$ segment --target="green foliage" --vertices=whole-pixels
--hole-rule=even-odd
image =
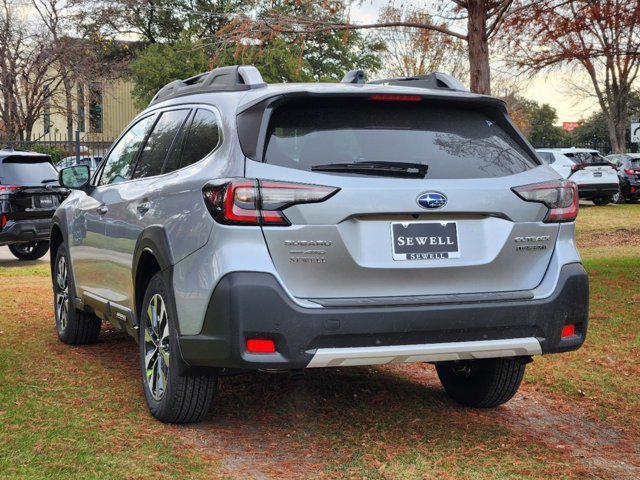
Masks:
[[[558,119],[556,109],[547,104],[540,105],[536,102],[532,102],[533,104],[530,109],[531,127],[531,132],[529,136],[529,140],[533,145],[538,146],[559,147],[564,146],[567,140],[567,133],[560,127],[555,125]]]
[[[137,25],[137,29],[146,28],[149,33],[145,38],[149,45],[139,53],[129,68],[135,84],[133,95],[138,107],[144,108],[156,92],[166,84],[177,79],[183,79],[210,69],[210,65],[217,66],[240,64],[254,64],[259,70],[268,83],[316,81],[339,81],[347,70],[359,68],[371,74],[381,68],[379,53],[384,50],[384,43],[378,40],[371,41],[359,32],[323,32],[301,38],[294,35],[284,34],[266,39],[259,45],[253,45],[238,49],[232,46],[214,48],[211,40],[216,32],[229,21],[223,15],[232,12],[239,13],[244,8],[239,0],[198,1],[192,8],[192,14],[187,14],[178,28],[175,15],[147,18],[150,23]],[[274,1],[263,7],[258,16],[268,14],[319,16],[323,13],[322,5],[312,2],[280,2]],[[186,8],[181,4],[174,8],[184,12]]]
[[[173,80],[187,78],[207,70],[209,66],[209,59],[202,47],[185,39],[173,44],[152,44],[145,48],[129,66],[130,71],[135,84],[133,95],[137,108],[144,108],[159,89]]]

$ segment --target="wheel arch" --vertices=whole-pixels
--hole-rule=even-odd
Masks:
[[[143,231],[138,240],[134,251],[133,262],[132,276],[134,296],[134,317],[137,326],[139,322],[144,296],[150,281],[157,272],[166,272],[166,278],[170,287],[171,273],[173,262],[166,234],[163,227],[159,226],[150,226]]]
[[[57,221],[53,221],[50,232],[50,262],[51,272],[53,276],[54,266],[58,250],[60,246],[65,240],[62,229]]]

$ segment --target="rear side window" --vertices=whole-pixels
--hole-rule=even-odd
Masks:
[[[309,171],[314,166],[339,163],[374,162],[400,162],[428,164],[427,178],[435,179],[499,177],[519,173],[535,167],[539,164],[504,130],[485,114],[479,111],[431,104],[427,101],[417,102],[380,102],[367,100],[351,102],[323,100],[286,104],[274,112],[267,135],[266,163]]]
[[[14,157],[7,157],[3,160],[0,160],[0,184],[6,184],[25,186],[39,186],[45,183],[49,183],[58,179],[58,172],[49,160],[45,157],[38,157],[16,156]]]
[[[180,166],[182,168],[199,161],[216,148],[219,142],[220,135],[216,115],[209,110],[199,109],[198,108],[184,140]]]
[[[162,172],[165,159],[178,132],[182,126],[189,113],[188,108],[184,110],[175,110],[163,112],[153,128],[145,145],[141,153],[134,173],[133,178],[140,178],[158,175]]]

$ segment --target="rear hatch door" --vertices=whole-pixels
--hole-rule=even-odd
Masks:
[[[534,154],[518,136],[502,111],[484,111],[442,103],[360,100],[356,101],[315,99],[287,103],[274,112],[266,137],[264,162],[246,160],[246,177],[332,186],[341,190],[324,202],[295,205],[284,211],[292,225],[287,227],[263,227],[264,236],[279,276],[293,295],[327,305],[374,304],[384,297],[442,296],[480,294],[502,298],[526,298],[540,282],[549,264],[559,225],[542,223],[547,210],[542,204],[524,202],[510,188],[558,178],[558,173],[548,166],[540,166]],[[385,168],[363,175],[359,164],[370,165],[407,164],[417,166],[407,174],[384,172]],[[422,179],[416,172],[421,164],[428,168]]]

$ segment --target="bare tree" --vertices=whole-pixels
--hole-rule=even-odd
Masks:
[[[466,60],[466,45],[464,41],[442,33],[430,30],[402,28],[392,28],[384,31],[381,38],[386,46],[383,63],[387,74],[391,76],[412,76],[425,74],[435,71],[444,71],[457,77],[468,76],[468,64]],[[379,21],[387,20],[400,21],[404,19],[422,23],[432,23],[431,15],[423,11],[411,11],[405,12],[391,4],[380,10]]]
[[[51,97],[51,92],[55,91],[61,83],[61,79],[53,67],[58,57],[52,45],[50,36],[20,11],[17,5],[7,0],[0,0],[0,89],[1,93],[0,116],[6,136],[13,141],[23,135],[27,141],[31,139],[33,128]]]
[[[549,5],[534,5],[512,18],[507,24],[509,46],[519,53],[511,58],[514,65],[534,72],[555,67],[579,68],[589,79],[592,87],[591,94],[597,99],[606,120],[612,148],[615,152],[623,152],[625,148],[630,96],[638,77],[640,66],[640,2],[627,0],[557,0]]]
[[[258,18],[242,15],[237,17],[217,33],[218,40],[225,46],[231,44],[242,45],[249,38],[262,40],[285,34],[303,36],[334,30],[342,31],[372,29],[408,28],[424,31],[437,32],[467,42],[469,67],[470,87],[472,91],[485,94],[491,94],[490,55],[490,43],[501,30],[506,19],[531,4],[545,4],[550,0],[523,0],[519,7],[514,5],[515,0],[438,0],[438,17],[429,15],[413,18],[387,19],[371,23],[356,24],[348,20],[342,20],[334,14],[344,9],[346,0],[284,0],[298,3],[305,2],[322,5],[326,14],[312,17],[290,16],[264,14]],[[460,29],[456,27],[460,24],[465,25]]]

